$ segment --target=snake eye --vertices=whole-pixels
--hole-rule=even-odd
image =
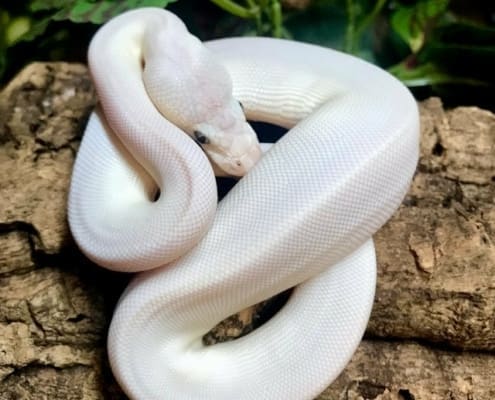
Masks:
[[[209,139],[202,133],[199,131],[194,131],[194,135],[197,142],[201,144],[206,144],[210,143]]]
[[[244,111],[244,107],[242,103],[243,102],[238,101],[239,104],[242,110]]]

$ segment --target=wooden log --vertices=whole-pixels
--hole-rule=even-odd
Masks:
[[[493,372],[495,368],[495,356],[489,354],[448,351],[407,341],[387,341],[363,340],[350,363],[339,377],[317,400],[363,400],[367,399],[384,400],[490,400],[495,397],[495,385],[493,381]]]
[[[430,99],[420,104],[422,123],[422,155],[412,187],[402,206],[375,237],[379,268],[377,294],[366,337],[347,368],[318,399],[460,399],[492,400],[495,396],[495,385],[492,380],[495,363],[495,257],[493,244],[495,227],[494,188],[495,115],[477,108],[461,108],[445,111],[439,99]],[[96,99],[86,68],[80,65],[57,63],[27,66],[0,94],[0,327],[0,399],[125,399],[112,377],[106,360],[105,347],[106,332],[115,302],[128,281],[127,276],[105,271],[86,260],[72,241],[66,222],[66,200],[72,165],[84,125]],[[244,312],[223,324],[205,339],[211,343],[248,332],[262,312],[259,307]]]
[[[472,107],[461,107],[445,112],[439,99],[431,99],[420,104],[422,129],[421,158],[413,184],[403,204],[391,220],[375,236],[379,266],[377,294],[368,330],[370,336],[420,339],[462,349],[495,351],[495,184],[495,114]]]

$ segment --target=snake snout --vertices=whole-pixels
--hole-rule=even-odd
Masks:
[[[262,151],[260,146],[259,143],[255,143],[257,144],[253,145],[249,152],[245,154],[238,160],[237,161],[238,165],[239,165],[245,168],[246,172],[248,171],[258,162],[262,155]]]
[[[234,176],[242,176],[246,174],[258,161],[261,157],[262,153],[261,148],[257,142],[250,147],[248,151],[244,152],[241,156],[237,157],[232,157],[229,161],[225,168],[226,172]]]

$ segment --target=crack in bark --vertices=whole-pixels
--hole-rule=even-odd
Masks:
[[[8,222],[0,222],[0,236],[7,235],[18,232],[27,239],[29,250],[29,257],[34,266],[37,267],[37,254],[44,249],[44,246],[39,232],[33,224],[23,221],[16,220]],[[18,274],[20,274],[22,269],[17,269],[16,271],[4,272],[0,274],[3,277]],[[33,268],[29,267],[30,268],[25,268],[25,272],[29,271]]]
[[[25,300],[27,308],[29,314],[33,325],[41,332],[43,339],[47,338],[46,337],[46,332],[41,322],[39,322],[36,316],[36,314],[32,308],[32,306],[29,300]]]
[[[35,163],[39,161],[39,159],[42,155],[47,154],[56,153],[62,150],[67,149],[71,150],[72,153],[75,154],[75,152],[71,145],[71,141],[70,141],[59,146],[56,146],[49,142],[39,138],[35,138],[35,143],[41,146],[34,150],[34,156],[33,160]],[[75,142],[76,140],[72,141]]]
[[[9,368],[13,369],[13,371],[5,375],[0,381],[2,383],[15,377],[20,377],[28,374],[37,373],[42,370],[47,369],[52,369],[58,371],[69,371],[81,368],[91,370],[91,367],[86,364],[74,362],[63,366],[58,366],[48,363],[44,363],[34,360],[25,365],[7,364],[3,364],[2,367]]]
[[[404,400],[415,400],[415,396],[408,390],[410,389],[402,389],[402,388],[398,390],[398,395]]]

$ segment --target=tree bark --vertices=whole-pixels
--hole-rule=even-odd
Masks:
[[[411,190],[395,215],[375,236],[378,260],[378,279],[376,299],[365,338],[345,371],[318,399],[380,399],[385,400],[460,399],[492,400],[495,396],[493,373],[495,366],[495,210],[493,203],[495,192],[495,114],[473,107],[461,107],[445,112],[439,99],[433,98],[420,103],[422,132],[421,157]],[[66,220],[66,203],[72,165],[86,120],[97,100],[85,66],[60,63],[47,64],[37,63],[25,68],[0,94],[0,323],[0,399],[125,399],[113,378],[106,360],[105,347],[106,333],[114,305],[129,278],[97,267],[83,257],[71,239]],[[255,326],[262,309],[255,307],[226,322],[204,340],[209,343],[246,333]]]
[[[445,112],[439,99],[431,99],[420,104],[422,130],[421,157],[413,184],[402,206],[389,222],[375,235],[379,264],[378,289],[372,317],[367,334],[380,337],[409,338],[419,339],[460,349],[495,351],[495,210],[494,206],[495,190],[495,114],[472,107],[462,107]]]

